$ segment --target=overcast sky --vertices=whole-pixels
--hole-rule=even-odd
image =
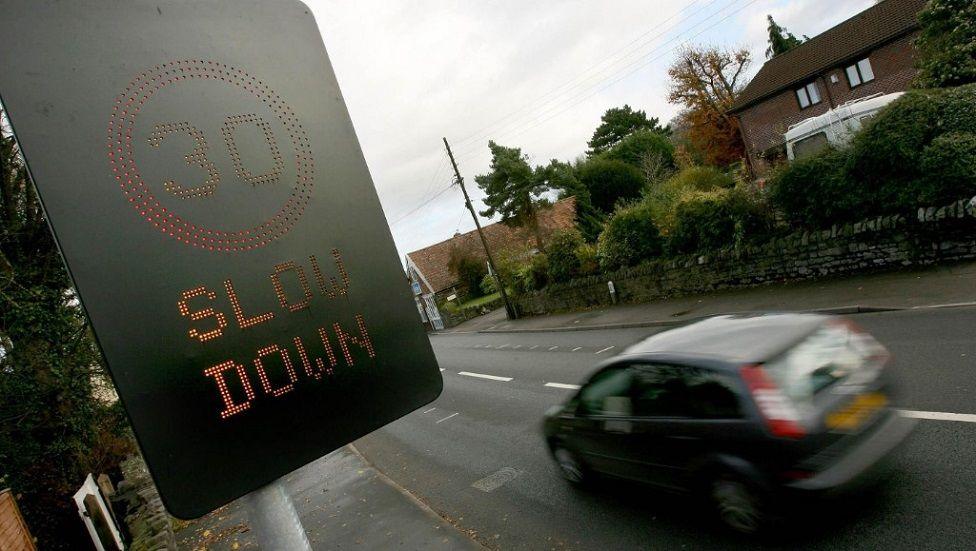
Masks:
[[[401,257],[406,253],[475,228],[456,187],[450,190],[451,176],[441,137],[450,140],[469,191],[482,209],[474,176],[488,171],[488,140],[522,148],[534,164],[545,164],[550,159],[570,160],[584,153],[587,142],[605,109],[628,104],[666,122],[674,116],[678,107],[667,103],[667,69],[678,47],[687,43],[749,48],[754,58],[751,75],[762,65],[766,43],[766,13],[795,34],[813,36],[873,4],[873,0],[520,0],[477,1],[423,0],[392,2],[385,0],[305,0],[314,11]]]

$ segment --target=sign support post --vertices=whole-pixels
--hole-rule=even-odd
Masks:
[[[257,536],[261,549],[286,549],[292,551],[311,551],[311,547],[299,517],[291,499],[286,492],[283,482],[279,479],[244,496],[248,511],[248,517]]]

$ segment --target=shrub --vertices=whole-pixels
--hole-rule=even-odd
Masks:
[[[583,244],[583,239],[577,231],[559,231],[550,237],[545,251],[548,259],[548,278],[555,282],[567,281],[579,275],[580,269],[580,261],[577,255],[578,248]]]
[[[484,262],[469,252],[459,248],[454,248],[451,252],[448,264],[448,269],[457,279],[460,286],[464,288],[469,297],[476,297],[481,296],[481,290],[480,285],[483,278],[487,271],[487,267]]]
[[[599,272],[600,267],[597,246],[591,243],[583,243],[576,249],[576,254],[580,267],[579,271],[581,276],[586,276],[593,275]]]
[[[739,244],[748,239],[767,235],[770,225],[761,207],[744,192],[737,190],[718,189],[714,191],[694,193],[684,198],[677,206],[675,214],[675,225],[668,239],[669,252],[681,254],[699,252]]]
[[[594,207],[605,213],[611,212],[618,201],[632,199],[639,196],[645,184],[639,169],[621,161],[597,157],[589,160],[579,167],[579,180],[589,191],[591,201]]]
[[[660,255],[662,248],[662,238],[646,203],[638,203],[617,209],[608,221],[598,240],[598,255],[601,267],[605,270],[612,270],[625,266],[631,266]]]
[[[494,293],[498,291],[498,287],[496,283],[495,277],[488,273],[486,273],[482,279],[479,286],[483,295],[489,295]]]
[[[916,50],[916,66],[918,70],[916,84],[926,87],[937,87],[950,86],[976,81],[976,27],[973,23],[976,19],[976,3],[971,0],[931,0],[918,15],[921,30],[915,42]]]
[[[549,268],[548,260],[545,254],[541,253],[532,256],[527,263],[521,266],[516,273],[516,278],[521,290],[526,292],[530,292],[542,289],[547,285]]]
[[[774,206],[781,210],[791,224],[814,228],[828,226],[839,221],[847,221],[863,217],[862,209],[872,200],[863,186],[849,180],[850,150],[837,150],[827,149],[821,153],[795,161],[776,170],[769,179],[770,199]]]
[[[900,191],[922,177],[919,159],[920,152],[938,134],[939,106],[935,98],[937,93],[929,91],[912,91],[890,104],[875,116],[871,124],[856,135],[852,143],[852,181],[865,188],[876,199],[876,206],[882,210],[898,210]]]
[[[659,157],[666,167],[673,167],[674,148],[669,139],[660,132],[644,129],[635,132],[625,137],[602,156],[608,159],[621,161],[640,169],[646,157]]]
[[[939,115],[936,123],[941,133],[954,132],[965,132],[976,133],[976,84],[940,90],[939,94],[934,97]]]
[[[856,136],[853,142],[853,156],[851,166],[851,180],[863,188],[874,202],[865,206],[873,214],[911,209],[933,196],[927,189],[931,187],[927,171],[923,166],[922,158],[927,146],[940,136],[947,133],[976,133],[976,84],[944,90],[922,90],[909,92],[882,110],[868,126]]]
[[[925,176],[918,190],[917,205],[936,205],[948,203],[961,198],[976,196],[976,133],[951,132],[935,138],[922,153],[922,170]]]
[[[713,167],[699,166],[691,166],[683,169],[657,186],[650,189],[647,194],[646,201],[652,217],[656,222],[661,233],[666,235],[670,233],[674,223],[674,214],[677,204],[687,195],[696,192],[704,192],[727,188],[731,188],[734,184],[732,177]]]

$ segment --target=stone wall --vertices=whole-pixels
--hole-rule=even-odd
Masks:
[[[504,307],[504,302],[500,297],[478,307],[461,309],[452,312],[443,306],[439,307],[442,316],[442,320],[446,329],[452,328],[467,320],[475,318],[490,312],[496,309]]]
[[[517,304],[523,314],[528,315],[578,309],[612,304],[607,282],[613,281],[620,301],[638,303],[674,296],[773,283],[928,265],[976,258],[976,206],[971,202],[962,200],[941,208],[920,208],[914,216],[883,216],[819,231],[800,231],[757,246],[746,246],[738,250],[724,249],[701,255],[658,260],[608,274],[597,275],[547,287],[541,291],[517,297]]]
[[[112,500],[115,513],[126,524],[127,534],[127,549],[134,551],[152,551],[177,550],[172,522],[162,503],[144,462],[140,456],[132,456],[121,464],[123,479],[118,486]]]

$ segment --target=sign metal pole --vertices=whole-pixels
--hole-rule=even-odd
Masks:
[[[285,490],[284,483],[279,479],[244,496],[248,511],[248,516],[262,549],[278,549],[292,551],[311,551],[311,546],[292,501]]]

